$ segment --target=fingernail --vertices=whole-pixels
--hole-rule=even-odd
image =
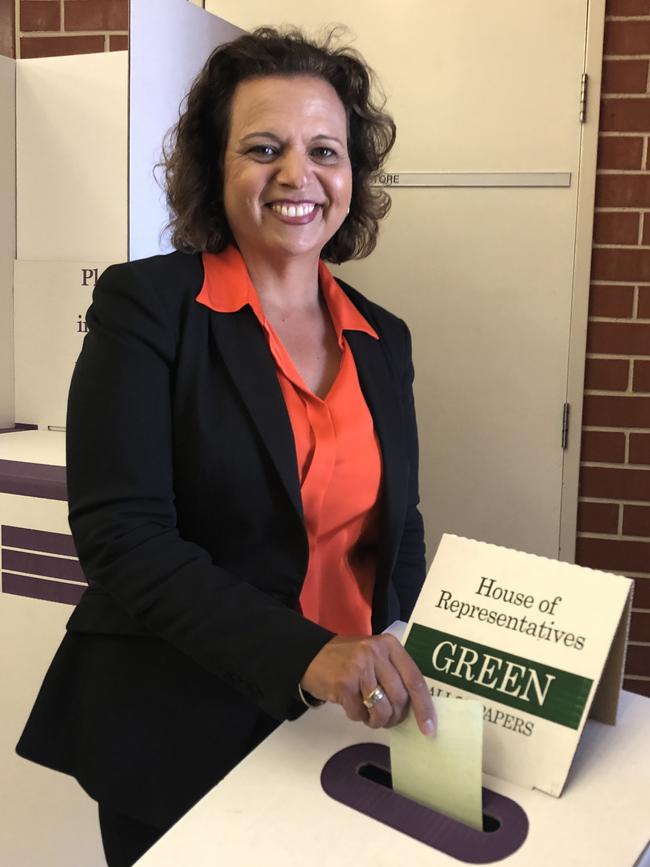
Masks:
[[[423,728],[424,732],[427,736],[434,736],[436,732],[435,722],[431,719],[426,719],[423,724]]]

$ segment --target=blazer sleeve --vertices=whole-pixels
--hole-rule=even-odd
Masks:
[[[423,520],[419,508],[419,453],[417,427],[413,389],[414,375],[414,368],[412,360],[412,342],[410,332],[405,323],[401,322],[403,329],[403,371],[401,377],[401,394],[406,436],[406,447],[409,471],[408,475],[407,506],[404,527],[393,573],[393,580],[400,604],[400,618],[405,621],[409,619],[425,579],[425,548]]]
[[[266,712],[279,720],[296,715],[295,691],[306,667],[332,634],[214,563],[206,550],[181,538],[176,519],[173,476],[171,391],[179,317],[179,303],[159,288],[169,282],[162,263],[153,274],[137,262],[107,268],[97,284],[86,320],[89,328],[71,383],[67,422],[69,520],[81,564],[91,588],[99,587],[152,635],[161,638],[254,700]]]

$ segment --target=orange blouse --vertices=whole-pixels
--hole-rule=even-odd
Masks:
[[[309,545],[309,561],[300,597],[300,607],[304,616],[340,635],[371,635],[371,608],[375,580],[378,539],[378,504],[381,482],[381,454],[372,419],[360,386],[353,356],[344,335],[345,330],[362,331],[379,340],[376,333],[338,285],[323,262],[319,265],[319,284],[331,318],[342,354],[337,375],[326,397],[322,400],[306,386],[278,336],[267,319],[242,257],[234,246],[219,254],[203,253],[204,283],[196,300],[215,311],[225,313],[235,312],[247,304],[251,307],[266,335],[293,430],[304,517]]]

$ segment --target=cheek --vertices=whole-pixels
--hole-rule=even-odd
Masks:
[[[330,189],[333,197],[338,203],[347,205],[351,197],[352,187],[352,181],[351,172],[340,172],[330,178]]]

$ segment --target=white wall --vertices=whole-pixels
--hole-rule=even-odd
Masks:
[[[16,239],[15,225],[16,219],[15,206],[16,190],[15,129],[15,86],[16,64],[14,60],[0,56],[0,428],[9,427],[14,423],[12,304],[13,262],[15,257]]]

